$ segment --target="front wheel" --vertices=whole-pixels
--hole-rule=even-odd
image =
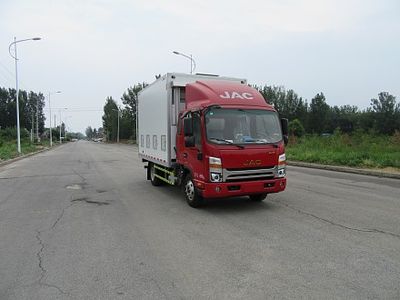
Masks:
[[[190,206],[196,208],[200,207],[204,202],[203,198],[199,193],[193,182],[191,175],[187,175],[185,179],[183,189],[184,187],[184,193],[186,200],[189,205]]]
[[[156,174],[155,164],[154,163],[150,163],[149,166],[150,180],[153,186],[159,186],[163,183],[162,182],[159,178],[155,176]]]
[[[248,196],[251,198],[249,199],[256,202],[260,202],[264,200],[267,196],[268,195],[264,193],[262,194],[257,194]]]

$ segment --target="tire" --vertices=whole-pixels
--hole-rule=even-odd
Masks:
[[[250,200],[256,202],[260,202],[264,200],[267,196],[268,195],[264,193],[262,194],[249,195]]]
[[[158,178],[155,176],[156,172],[155,165],[154,163],[149,163],[149,167],[148,165],[149,171],[149,175],[151,183],[154,186],[158,186],[162,185],[163,182]]]
[[[193,182],[192,177],[189,173],[184,180],[183,190],[185,197],[186,200],[189,206],[196,208],[200,207],[204,202],[203,198],[199,193]]]

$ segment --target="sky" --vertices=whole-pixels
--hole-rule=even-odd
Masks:
[[[190,73],[190,60],[171,52],[178,51],[194,57],[197,66],[196,72],[216,74],[247,79],[250,84],[265,85],[281,85],[294,91],[309,102],[318,92],[323,92],[329,105],[355,105],[362,109],[369,107],[371,98],[376,98],[379,92],[386,91],[396,96],[400,102],[400,0],[393,0],[203,0],[0,0],[0,86],[15,88],[14,62],[7,50],[15,35],[19,39],[42,37],[41,41],[30,41],[18,44],[18,68],[20,88],[46,94],[46,126],[49,126],[48,93],[62,91],[51,96],[52,114],[65,121],[68,130],[84,132],[89,125],[95,128],[102,127],[101,116],[106,97],[111,96],[121,104],[120,98],[127,88],[139,82],[151,82],[155,80],[155,75],[170,72]]]

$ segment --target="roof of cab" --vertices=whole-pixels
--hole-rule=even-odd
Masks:
[[[247,85],[236,82],[220,80],[200,80],[186,85],[186,105],[187,109],[191,109],[203,107],[207,107],[211,105],[253,107],[263,108],[265,109],[274,110],[273,106],[267,104],[262,95],[255,89]]]

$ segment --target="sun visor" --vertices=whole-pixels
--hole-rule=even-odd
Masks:
[[[234,106],[236,105],[245,106],[261,106],[270,107],[265,101],[261,94],[256,90],[248,85],[237,82],[225,81],[222,80],[216,81],[201,80],[203,81],[197,81],[186,85],[186,102],[188,108],[192,107],[207,106],[214,104]]]

